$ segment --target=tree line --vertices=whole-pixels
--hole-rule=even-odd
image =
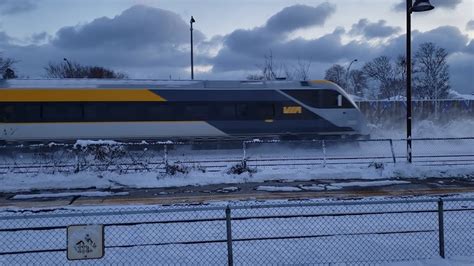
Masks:
[[[50,62],[44,69],[46,78],[79,78],[102,79],[124,79],[129,78],[127,74],[121,72],[117,72],[107,68],[99,66],[93,66],[83,65],[77,62],[72,61],[72,62],[64,58],[63,62],[55,63]],[[2,73],[3,79],[10,79],[17,78],[17,74],[15,73],[13,65],[19,61],[9,58],[5,58],[0,55],[0,73]]]
[[[346,68],[338,64],[332,66],[326,70],[325,79],[335,82],[345,89],[348,93],[370,99],[394,99],[398,97],[406,95],[406,87],[407,65],[405,56],[401,55],[393,59],[386,56],[380,56],[364,64],[362,68],[348,71]],[[438,47],[433,43],[428,42],[420,45],[418,49],[415,53],[412,62],[412,80],[413,96],[419,99],[435,99],[446,98],[450,89],[449,78],[449,66],[447,62],[448,53],[444,48]]]
[[[405,55],[400,55],[395,58],[391,58],[387,56],[380,56],[364,64],[362,68],[350,70],[346,67],[339,64],[335,64],[325,71],[325,79],[332,81],[344,88],[350,94],[369,99],[393,99],[405,97],[406,91],[406,78],[407,74],[406,59]],[[428,42],[420,45],[418,49],[415,53],[412,62],[412,84],[414,97],[421,99],[433,99],[446,98],[450,89],[449,80],[449,67],[447,63],[448,52],[443,48],[437,47],[434,43]],[[311,60],[298,60],[298,64],[289,66],[284,63],[277,63],[270,49],[269,54],[264,56],[263,64],[256,65],[259,70],[256,74],[247,75],[247,80],[277,80],[281,79],[290,80],[308,80]]]

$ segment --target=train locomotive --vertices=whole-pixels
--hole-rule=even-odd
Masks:
[[[356,138],[367,136],[366,121],[359,109],[342,88],[331,82],[322,80],[308,81],[183,81],[127,80],[67,79],[53,80],[0,80],[0,142],[51,142],[72,141],[80,139],[135,140],[178,140],[280,138]]]

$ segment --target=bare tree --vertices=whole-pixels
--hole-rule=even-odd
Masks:
[[[103,67],[95,66],[84,66],[78,63],[66,61],[58,64],[52,63],[50,62],[46,68],[45,66],[46,77],[51,78],[85,78],[108,79],[123,79],[128,78],[126,74],[107,69]]]
[[[333,82],[345,89],[347,89],[346,78],[346,69],[342,66],[338,64],[336,64],[327,69],[325,75],[325,79]]]
[[[447,61],[448,52],[443,48],[438,47],[433,43],[430,42],[421,44],[415,55],[414,78],[414,94],[420,98],[427,99],[435,99],[446,98],[450,89],[449,80],[449,68]]]
[[[380,56],[365,64],[362,70],[366,76],[374,81],[378,84],[378,98],[388,98],[405,94],[404,93],[404,86],[403,79],[404,81],[403,72],[399,70],[403,68],[403,64],[400,68],[399,64],[404,61],[400,56],[398,60],[401,62],[393,62],[389,57],[385,56]]]
[[[13,79],[17,78],[17,76],[14,71],[15,70],[10,69],[12,68],[7,68],[4,73],[3,75],[3,79]]]
[[[367,78],[363,71],[359,70],[355,69],[357,70],[351,70],[349,74],[348,85],[349,93],[352,93],[358,96],[363,96],[364,92],[364,91],[368,86],[367,82]]]
[[[311,64],[311,60],[302,60],[299,58],[296,65],[284,63],[276,61],[271,50],[270,49],[269,53],[264,55],[264,60],[262,64],[257,64],[256,66],[261,72],[257,74],[250,74],[246,77],[248,81],[249,80],[282,80],[280,79],[289,80],[309,80],[309,72]]]
[[[292,71],[292,69],[287,66],[288,65],[282,63],[281,66],[283,70],[284,76],[285,79],[288,80],[293,80],[295,79],[295,75],[297,75],[296,71]]]
[[[257,68],[261,70],[259,74],[251,74],[247,76],[247,80],[271,80],[288,79],[292,79],[293,75],[292,71],[288,68],[286,64],[282,63],[278,63],[274,58],[272,51],[270,49],[269,54],[264,54],[264,60],[263,64],[256,64]]]
[[[0,55],[0,72],[3,78],[5,79],[16,78],[16,75],[13,69],[13,65],[19,61],[9,58],[5,58]]]
[[[298,60],[297,65],[293,68],[295,68],[294,72],[294,76],[299,80],[308,80],[309,78],[309,72],[311,65],[311,61],[309,60],[301,60],[299,57]]]

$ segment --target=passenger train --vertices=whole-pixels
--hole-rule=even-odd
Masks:
[[[168,140],[278,138],[320,138],[349,137],[356,138],[367,136],[366,121],[359,109],[344,90],[334,83],[322,80],[308,81],[183,81],[127,80],[67,79],[53,80],[0,80],[0,141],[11,142],[73,141],[79,139],[135,140]]]

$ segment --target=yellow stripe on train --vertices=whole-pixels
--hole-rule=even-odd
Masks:
[[[147,89],[75,89],[73,90],[67,89],[3,89],[0,92],[0,102],[104,102],[123,101],[127,102],[132,101],[141,101],[145,102],[156,101],[166,101],[164,98]]]

